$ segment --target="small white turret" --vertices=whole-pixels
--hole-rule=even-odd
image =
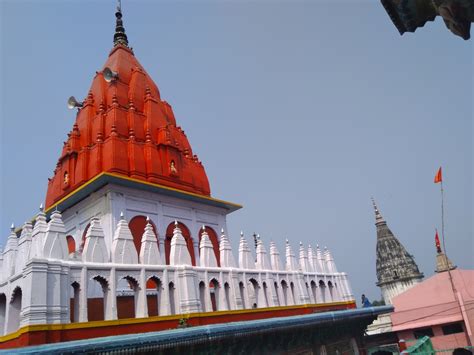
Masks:
[[[236,267],[236,265],[234,257],[230,243],[227,237],[224,232],[224,229],[222,229],[221,232],[220,244],[219,248],[220,252],[220,263],[221,267],[232,267],[232,268]]]
[[[32,226],[30,222],[25,222],[22,228],[22,231],[19,240],[18,251],[16,259],[16,269],[19,273],[22,270],[30,258],[32,238]]]
[[[149,217],[147,217],[147,223],[145,227],[144,234],[142,235],[140,252],[139,254],[140,264],[159,265],[164,265],[163,260],[159,251],[158,244],[158,238],[155,234],[151,225]]]
[[[289,242],[287,238],[286,241],[286,270],[289,271],[297,271],[298,269],[298,264],[294,253]]]
[[[317,262],[318,268],[318,272],[322,273],[326,273],[326,264],[324,258],[324,257],[319,246],[320,245],[317,245],[316,252]]]
[[[244,269],[255,269],[255,263],[253,259],[252,254],[245,238],[243,232],[241,232],[241,236],[239,244],[239,266]]]
[[[217,267],[217,262],[214,251],[212,243],[210,240],[209,236],[206,231],[204,224],[202,227],[202,231],[200,243],[200,265],[206,267]]]
[[[41,203],[38,213],[36,217],[32,234],[31,257],[32,258],[43,258],[43,242],[47,227],[46,218],[43,208],[43,206]]]
[[[178,225],[178,221],[175,221],[175,227],[173,231],[173,236],[171,241],[170,258],[170,265],[192,265],[192,261],[185,239],[182,234],[182,232]]]
[[[4,260],[3,264],[4,266],[3,270],[4,272],[2,276],[5,278],[11,276],[15,274],[15,263],[18,246],[18,239],[15,233],[15,228],[13,223],[11,226],[11,231],[7,241],[4,253]]]
[[[54,259],[67,260],[69,256],[67,244],[66,237],[65,227],[60,212],[56,210],[51,214],[51,218],[48,223],[43,243],[43,257],[50,259]]]
[[[313,250],[311,246],[312,245],[308,245],[308,258],[309,268],[310,272],[314,272],[316,271],[315,262],[315,255]]]
[[[326,247],[325,250],[325,256],[327,269],[329,273],[337,273],[337,269],[331,252]]]
[[[274,242],[272,241],[270,244],[270,257],[272,269],[278,271],[283,269],[281,262],[280,255]]]
[[[86,262],[104,263],[109,262],[109,255],[106,247],[105,240],[104,232],[101,226],[100,222],[98,218],[92,218],[90,225],[85,237],[85,242],[82,254],[82,260]]]
[[[271,270],[271,265],[266,250],[262,241],[258,236],[257,243],[256,253],[257,259],[256,264],[256,268],[262,270]]]
[[[299,265],[302,271],[304,272],[308,272],[310,271],[308,259],[308,255],[307,254],[304,246],[302,242],[300,240],[299,262]]]
[[[112,246],[112,262],[122,264],[138,264],[138,254],[133,241],[133,236],[130,230],[127,222],[124,217],[122,212],[114,234]]]

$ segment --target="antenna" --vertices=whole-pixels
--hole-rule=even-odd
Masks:
[[[69,109],[79,108],[83,107],[83,102],[80,102],[76,100],[74,96],[72,96],[68,98],[67,105]]]
[[[118,0],[117,3],[117,11],[120,12],[121,12],[121,0]]]
[[[103,75],[106,82],[108,82],[115,81],[117,78],[118,80],[118,73],[113,71],[108,67],[105,67],[103,71]]]

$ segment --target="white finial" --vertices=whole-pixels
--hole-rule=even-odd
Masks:
[[[202,226],[202,231],[205,232],[206,228],[204,224]]]
[[[124,213],[122,210],[120,213],[120,218],[121,220],[126,219],[124,217]]]
[[[15,226],[13,222],[10,227],[11,231],[13,232],[15,228]]]
[[[300,247],[304,245],[303,244],[301,240],[299,243]]]
[[[39,209],[42,213],[44,209],[43,203],[41,203]]]
[[[146,216],[146,222],[149,223],[150,221],[150,217],[148,216]]]
[[[244,236],[244,233],[241,229],[240,235],[243,239]]]
[[[289,244],[289,240],[287,238],[286,240],[286,244]]]
[[[221,228],[221,234],[224,234],[224,228]]]
[[[178,227],[178,222],[176,219],[174,222],[175,227]]]

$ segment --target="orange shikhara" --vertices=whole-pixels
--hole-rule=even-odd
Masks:
[[[203,166],[192,150],[184,131],[177,125],[171,106],[165,101],[161,100],[159,89],[138,61],[126,43],[116,43],[102,69],[94,78],[89,92],[64,145],[53,176],[49,181],[46,202],[47,208],[94,177],[103,172],[109,172],[173,188],[206,196],[210,195],[209,182]],[[109,82],[105,80],[103,70],[108,67],[119,76]]]

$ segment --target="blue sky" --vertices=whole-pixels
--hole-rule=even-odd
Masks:
[[[374,197],[392,230],[415,258],[424,275],[432,276],[435,266],[434,230],[441,227],[439,186],[432,183],[438,166],[443,165],[446,195],[446,240],[449,257],[461,268],[473,268],[473,106],[473,45],[451,34],[439,18],[413,34],[399,35],[379,1],[123,1],[125,29],[136,56],[159,86],[162,97],[172,105],[179,125],[184,128],[195,152],[203,162],[210,180],[212,196],[243,204],[244,208],[229,216],[228,225],[236,256],[239,230],[259,233],[267,245],[273,239],[283,255],[285,238],[290,239],[296,251],[299,241],[330,247],[339,269],[348,272],[357,300],[363,292],[371,299],[380,297],[375,274],[375,228],[370,196]],[[46,193],[47,178],[51,176],[64,140],[75,119],[75,112],[66,109],[68,96],[85,97],[95,72],[101,68],[113,43],[115,1],[14,1],[0,0],[1,49],[0,94],[1,161],[0,200],[0,243],[4,245],[12,222],[18,226],[35,214]]]

